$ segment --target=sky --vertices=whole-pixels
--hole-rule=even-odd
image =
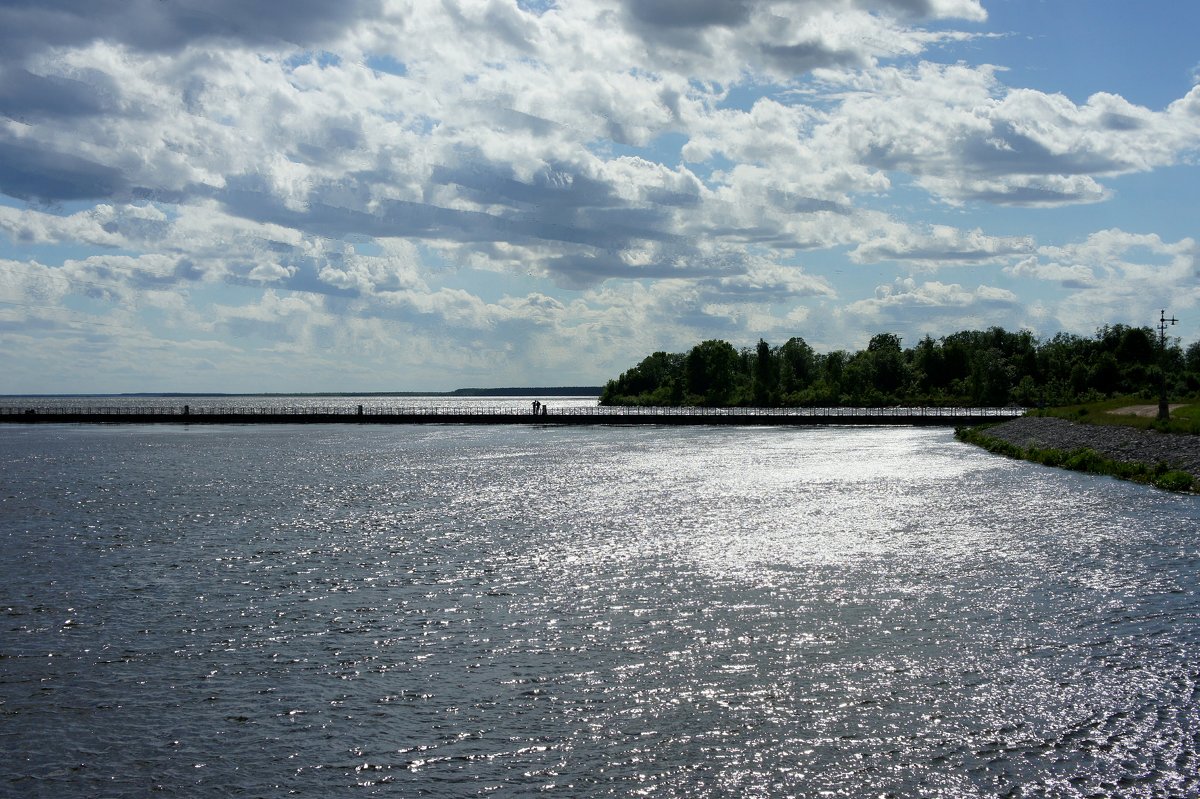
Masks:
[[[1200,334],[1200,3],[1163,0],[512,0],[0,0],[0,393],[431,391],[468,387],[599,385],[656,351],[680,352],[713,337],[741,347],[800,336],[819,352],[860,349],[878,332],[896,333],[905,343],[988,326],[1090,335],[1103,325],[1156,326],[1161,308],[1180,321],[1169,331],[1186,345]]]

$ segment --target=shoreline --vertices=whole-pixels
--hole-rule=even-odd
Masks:
[[[1195,490],[1200,484],[1200,436],[1179,435],[1119,426],[1078,423],[1059,418],[1024,416],[997,424],[960,430],[957,435],[961,440],[981,446],[994,452],[1047,465],[1114,476],[1123,479],[1149,483],[1172,490]],[[1185,487],[1183,476],[1190,479]]]

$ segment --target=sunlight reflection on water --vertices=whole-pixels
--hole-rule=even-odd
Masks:
[[[9,555],[0,566],[0,709],[5,715],[0,785],[20,795],[205,795],[363,792],[463,796],[504,790],[569,796],[922,795],[1183,795],[1197,791],[1200,680],[1191,655],[1197,643],[1197,500],[1004,460],[952,441],[948,431],[900,429],[441,428],[368,430],[319,427],[182,429],[54,427],[6,429],[0,510]]]

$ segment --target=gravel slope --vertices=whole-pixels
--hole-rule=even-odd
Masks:
[[[1161,462],[1194,475],[1200,475],[1200,436],[1174,435],[1119,426],[1100,426],[1076,423],[1056,418],[1034,417],[1021,417],[987,428],[988,435],[1018,446],[1048,448],[1068,451],[1083,448],[1089,448],[1113,460],[1145,464],[1152,467]]]

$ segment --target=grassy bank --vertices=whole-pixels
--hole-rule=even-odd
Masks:
[[[1122,411],[1129,408],[1156,406],[1156,402],[1133,396],[1088,403],[1028,411],[1029,416],[1053,417],[1081,423],[1109,426],[1123,426],[1183,435],[1200,435],[1200,404],[1182,403],[1171,403],[1170,420],[1159,423],[1155,414],[1139,415]]]
[[[1104,475],[1151,485],[1164,490],[1195,492],[1200,490],[1200,483],[1195,476],[1181,470],[1171,469],[1165,462],[1152,465],[1112,460],[1091,449],[1084,448],[1067,451],[1059,449],[1017,446],[988,434],[989,426],[956,429],[955,435],[959,440],[982,447],[991,452],[1040,464],[1094,474]]]

